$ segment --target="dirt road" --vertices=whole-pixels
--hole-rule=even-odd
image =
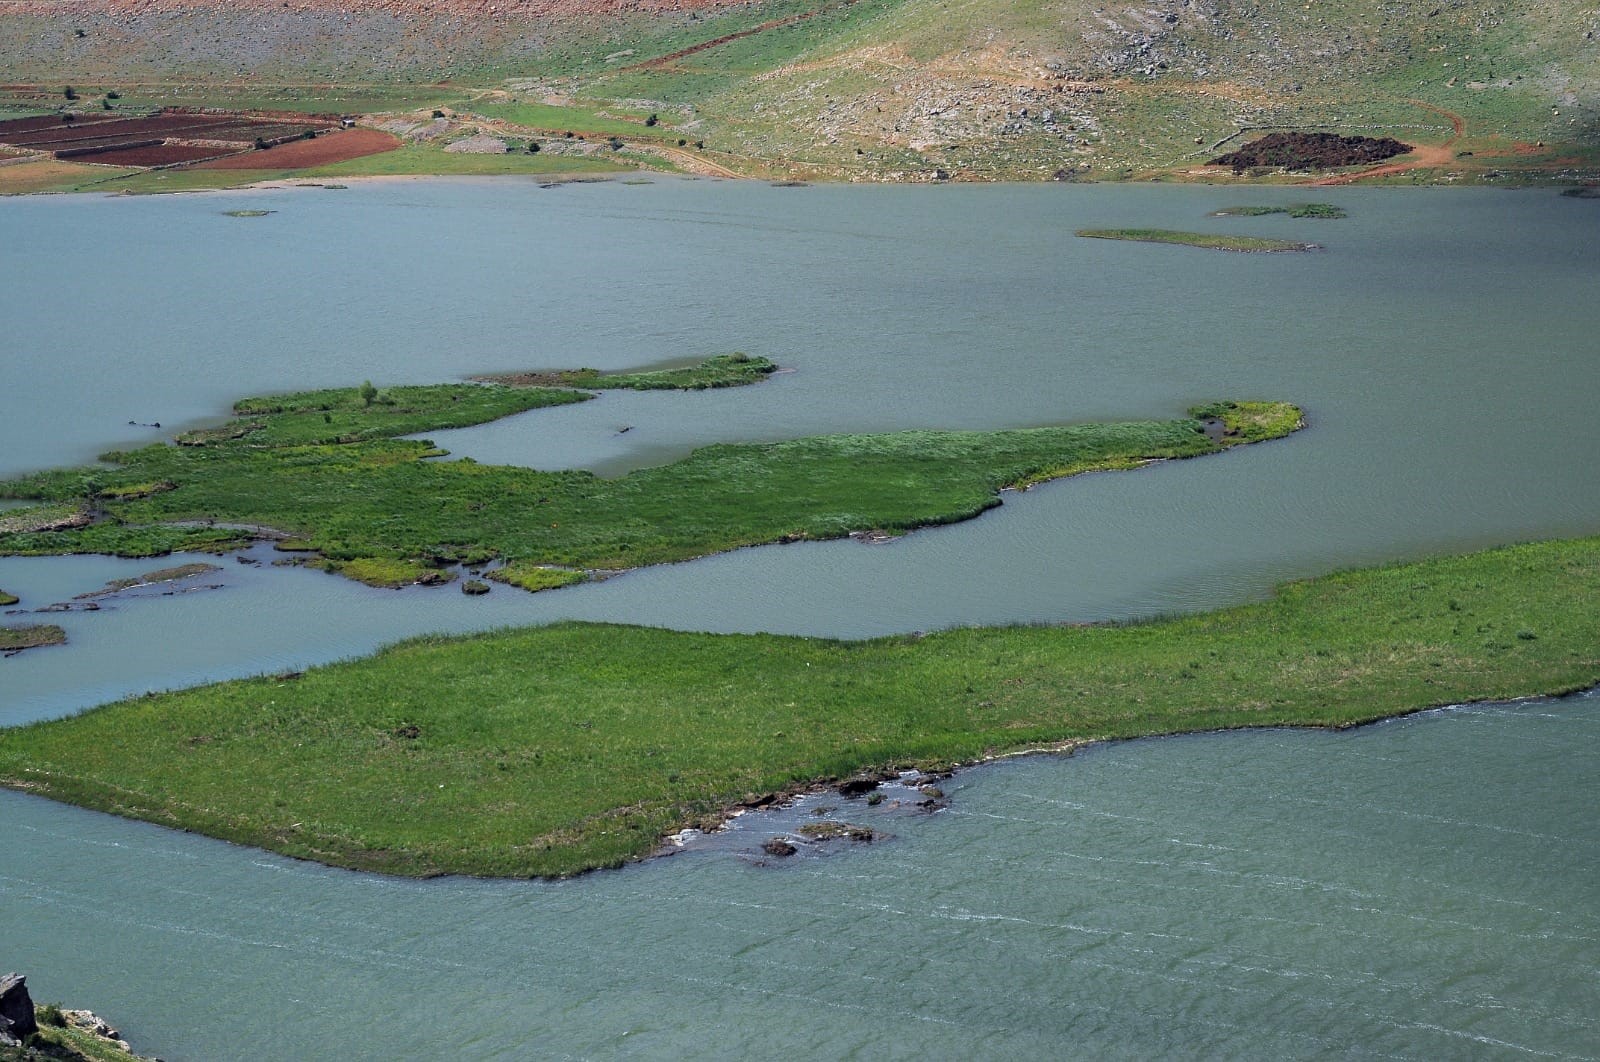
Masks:
[[[1451,137],[1442,144],[1420,146],[1415,149],[1408,160],[1397,163],[1387,163],[1356,172],[1340,174],[1307,182],[1310,186],[1323,187],[1348,184],[1371,178],[1395,175],[1419,169],[1437,168],[1450,165],[1456,158],[1454,147],[1464,132],[1464,120],[1457,114],[1418,100],[1407,100],[1411,104],[1442,116],[1450,121],[1453,131]]]

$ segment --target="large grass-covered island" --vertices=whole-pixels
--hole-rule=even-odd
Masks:
[[[1249,726],[1348,725],[1441,704],[1575,690],[1600,681],[1600,538],[1529,545],[1288,584],[1269,601],[1191,617],[1096,627],[973,629],[854,642],[761,635],[715,635],[579,623],[466,637],[414,639],[365,660],[123,701],[77,717],[0,732],[0,782],[15,789],[335,865],[400,874],[564,875],[647,856],[670,830],[711,822],[757,796],[894,767],[938,767],[1011,751],[1090,740]]]
[[[265,536],[279,538],[279,547],[379,587],[448,580],[454,566],[495,564],[491,576],[533,590],[580,580],[591,574],[679,560],[762,543],[841,537],[856,531],[896,532],[967,519],[999,503],[998,491],[1089,471],[1129,468],[1157,460],[1200,456],[1293,432],[1303,419],[1294,405],[1264,402],[1217,402],[1174,420],[994,431],[931,431],[821,436],[774,443],[709,445],[674,463],[607,480],[585,471],[548,471],[434,459],[446,454],[429,442],[399,436],[476,424],[535,409],[589,400],[596,388],[691,389],[754,383],[773,370],[766,360],[728,354],[693,368],[606,376],[592,372],[522,374],[491,382],[377,389],[371,385],[241,400],[229,422],[132,451],[105,454],[106,466],[49,471],[0,484],[0,497],[32,499],[42,504],[8,512],[0,525],[0,556],[93,553],[145,556],[183,550],[227,550]]]

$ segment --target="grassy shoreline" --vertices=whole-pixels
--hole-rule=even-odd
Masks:
[[[1260,726],[1348,726],[1448,704],[1575,692],[1600,679],[1600,538],[1531,544],[1287,583],[1269,600],[1203,614],[1124,625],[966,629],[855,642],[762,635],[710,635],[578,622],[465,637],[418,638],[357,661],[313,669],[300,678],[258,678],[124,701],[71,718],[0,733],[0,784],[67,802],[340,866],[407,875],[560,876],[646,857],[670,831],[717,821],[733,806],[835,779],[901,767],[930,768],[1066,743]]]

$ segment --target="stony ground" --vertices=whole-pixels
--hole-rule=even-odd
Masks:
[[[399,109],[424,137],[432,102],[469,113],[475,100],[576,103],[587,112],[617,106],[663,114],[688,141],[703,141],[707,160],[755,175],[879,179],[1116,179],[1187,171],[1260,132],[1283,130],[1394,137],[1421,146],[1444,144],[1454,135],[1446,113],[1464,120],[1459,148],[1421,176],[1493,180],[1503,169],[1569,179],[1600,174],[1600,8],[1539,0],[1509,6],[1488,0],[1262,0],[1247,7],[1215,0],[1147,0],[1129,4],[1028,0],[482,0],[244,0],[13,0],[0,13],[0,82],[35,84],[46,93],[30,105],[46,105],[62,81],[125,82],[151,98],[177,93],[260,98],[313,91],[366,112]],[[407,88],[397,108],[382,105],[398,84]]]

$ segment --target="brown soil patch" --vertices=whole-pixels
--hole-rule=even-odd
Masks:
[[[257,150],[201,164],[196,169],[271,170],[308,168],[378,154],[399,148],[403,142],[397,137],[381,130],[357,128],[327,134],[311,140],[299,140],[263,151]]]
[[[1412,156],[1408,161],[1381,166],[1348,174],[1339,175],[1311,182],[1315,186],[1328,186],[1346,184],[1367,178],[1396,175],[1417,169],[1446,167],[1456,161],[1455,145],[1464,133],[1464,121],[1459,115],[1418,100],[1409,100],[1411,104],[1447,118],[1452,126],[1452,136],[1440,145],[1421,146],[1413,149]]]
[[[1391,138],[1343,137],[1336,134],[1287,132],[1270,134],[1246,144],[1237,150],[1210,160],[1209,164],[1231,166],[1237,174],[1253,168],[1328,169],[1378,162],[1413,150],[1412,146]]]
[[[81,164],[57,161],[52,158],[26,162],[0,167],[0,195],[21,194],[52,190],[76,181],[86,181],[115,172]]]
[[[75,157],[87,162],[104,165],[149,167],[164,166],[212,158],[230,149],[213,145],[201,145],[170,143],[100,151]]]

